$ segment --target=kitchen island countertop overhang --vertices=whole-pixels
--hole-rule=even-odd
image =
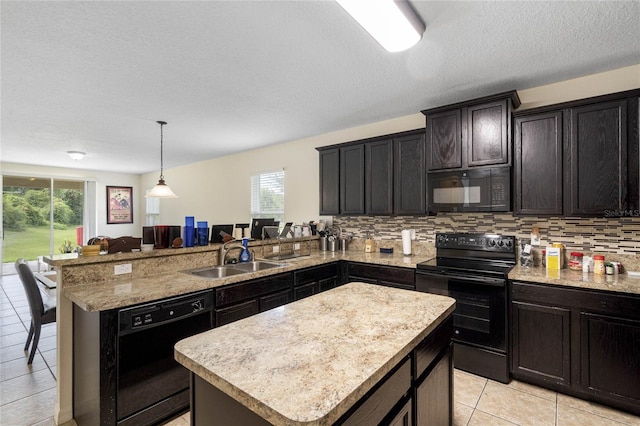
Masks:
[[[455,307],[455,300],[447,297],[362,283],[350,283],[325,292],[182,340],[175,345],[175,358],[193,373],[273,424],[303,425],[325,425],[334,423],[357,402],[451,314]]]

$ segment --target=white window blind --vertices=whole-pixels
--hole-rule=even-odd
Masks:
[[[251,216],[254,218],[273,218],[277,221],[282,222],[284,217],[284,198],[285,194],[284,181],[285,174],[284,169],[276,172],[271,172],[258,174],[251,177]]]
[[[160,224],[160,199],[153,197],[146,197],[146,226],[152,226]],[[147,190],[146,195],[151,191]]]

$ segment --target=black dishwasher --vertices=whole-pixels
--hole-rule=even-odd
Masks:
[[[174,359],[174,346],[177,341],[212,328],[213,324],[213,292],[207,291],[120,310],[118,314],[117,373],[116,409],[117,425],[149,425],[177,414],[189,407],[189,372]]]

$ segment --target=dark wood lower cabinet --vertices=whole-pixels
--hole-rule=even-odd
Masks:
[[[290,290],[285,290],[276,293],[260,297],[259,300],[259,311],[263,312],[288,303],[292,302],[291,294]]]
[[[447,425],[452,417],[453,407],[451,395],[441,390],[453,386],[452,368],[452,351],[448,349],[439,359],[431,371],[417,388],[415,400],[417,408],[415,426],[432,426]]]
[[[571,382],[570,367],[570,310],[564,308],[544,306],[537,304],[518,302],[512,302],[513,347],[511,361],[513,375],[519,378],[530,377],[547,382],[551,384],[569,386]]]
[[[517,379],[585,399],[601,403],[640,415],[640,303],[640,295],[606,292],[543,284],[516,281],[511,283],[512,347],[512,376]]]
[[[399,267],[383,266],[354,262],[348,262],[348,276],[347,281],[352,282],[357,281],[406,289],[415,290],[415,269]]]
[[[240,303],[227,307],[215,310],[216,322],[216,326],[220,326],[228,324],[232,322],[240,320],[259,313],[259,305],[256,299]]]
[[[582,362],[581,369],[581,382],[583,390],[607,399],[614,398],[626,401],[630,404],[640,404],[640,319],[633,320],[612,315],[605,315],[583,312],[580,315],[581,345]]]
[[[412,426],[413,424],[411,412],[412,404],[412,400],[410,397],[402,407],[396,416],[389,422],[389,426]]]
[[[294,300],[298,300],[333,288],[338,285],[339,279],[339,262],[307,268],[294,272]]]
[[[294,299],[299,300],[313,295],[318,293],[318,283],[310,283],[299,286],[294,288]]]

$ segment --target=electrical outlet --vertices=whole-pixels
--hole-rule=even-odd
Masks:
[[[275,245],[273,247],[272,245],[273,253],[278,253],[280,251],[280,247]]]
[[[114,275],[118,275],[132,273],[132,265],[133,264],[129,263],[127,264],[114,265]]]
[[[294,250],[299,250],[300,248],[300,243],[295,243],[294,246]]]

